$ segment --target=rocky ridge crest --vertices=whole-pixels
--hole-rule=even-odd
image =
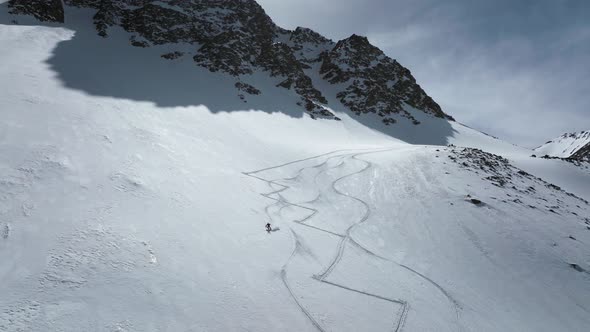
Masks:
[[[213,72],[224,72],[236,78],[236,87],[240,93],[253,94],[265,93],[253,86],[242,82],[242,78],[259,70],[266,72],[278,81],[277,86],[295,91],[301,98],[300,104],[313,117],[339,119],[326,107],[328,100],[314,85],[310,73],[318,68],[322,78],[340,87],[336,97],[356,115],[371,114],[380,117],[384,124],[393,124],[403,117],[415,124],[420,124],[407,109],[413,108],[437,117],[452,120],[440,107],[416,82],[410,71],[369,43],[368,38],[355,35],[336,43],[309,29],[300,27],[292,31],[278,27],[255,0],[248,0],[63,0],[10,0],[9,7],[12,14],[32,15],[42,21],[67,22],[64,12],[64,6],[96,9],[93,21],[98,35],[107,38],[111,27],[118,26],[130,33],[129,41],[132,46],[141,47],[166,44],[186,43],[196,46],[193,54],[177,51],[161,55],[164,59],[173,60],[190,55],[196,65],[204,67]]]

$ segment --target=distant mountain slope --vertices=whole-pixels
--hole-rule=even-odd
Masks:
[[[236,88],[242,99],[247,100],[248,96],[269,93],[251,83],[249,77],[261,71],[273,78],[276,86],[294,91],[301,98],[297,104],[313,117],[339,119],[332,111],[324,92],[317,88],[310,77],[309,69],[321,74],[322,79],[338,86],[338,100],[357,116],[375,117],[387,126],[406,118],[415,126],[421,123],[411,111],[418,110],[438,118],[453,120],[417,83],[410,71],[369,43],[366,38],[354,35],[336,43],[309,29],[301,28],[291,31],[277,26],[255,0],[148,1],[144,0],[82,0],[48,1],[10,0],[8,4],[11,13],[31,15],[42,21],[48,21],[69,24],[67,6],[94,10],[93,20],[97,35],[108,38],[113,29],[121,28],[128,32],[129,44],[143,48],[164,45],[179,45],[160,55],[164,59],[175,61],[188,56],[198,65],[215,72],[222,72],[234,78]],[[185,44],[193,45],[189,51]]]
[[[590,142],[589,142],[575,152],[570,158],[577,160],[581,160],[590,161]]]
[[[565,158],[569,158],[571,157],[580,160],[590,157],[590,131],[583,131],[581,132],[564,134],[557,138],[548,142],[533,150],[539,155],[548,155],[554,157]]]

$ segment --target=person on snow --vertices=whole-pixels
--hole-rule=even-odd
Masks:
[[[269,224],[268,222],[266,225],[266,231],[270,233],[272,229],[271,226],[270,222]]]

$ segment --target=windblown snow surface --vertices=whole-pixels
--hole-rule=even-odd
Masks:
[[[364,125],[337,108],[333,108],[342,121],[314,120],[278,105],[288,99],[291,106],[298,97],[261,78],[255,83],[264,93],[242,102],[224,76],[196,68],[191,60],[167,62],[159,58],[163,50],[129,48],[124,36],[102,39],[90,31],[25,23],[0,26],[0,331],[588,331],[590,327],[590,245],[588,191],[573,184],[588,183],[588,177],[567,167],[550,167],[555,179],[544,181],[535,173],[550,161],[529,158],[531,151],[514,147],[457,124],[423,116],[421,128],[401,122],[391,127],[390,136]],[[114,86],[121,78],[138,84],[129,88],[129,99],[97,93],[66,84],[55,67],[56,49],[79,35],[96,56],[112,66],[82,67],[89,59],[60,53],[61,60],[79,69],[77,78],[106,92],[110,83],[98,73],[108,72]],[[141,89],[173,98],[203,98],[203,104],[164,106],[132,95]],[[445,141],[458,147],[408,144],[415,141],[433,142],[443,126],[451,128]],[[133,80],[116,75],[130,75],[129,68],[143,68]],[[230,106],[224,110],[207,104],[206,99]],[[178,78],[176,83],[158,82],[158,76]],[[264,232],[266,222],[273,224],[274,232]],[[156,91],[151,88],[168,84],[169,90]],[[495,155],[462,146],[480,148]]]

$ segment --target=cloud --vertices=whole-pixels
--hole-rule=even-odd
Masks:
[[[278,24],[290,28],[300,25],[309,27],[333,39],[342,39],[354,33],[367,35],[372,42],[412,71],[419,83],[447,112],[468,125],[517,144],[533,147],[567,131],[590,130],[590,33],[590,22],[585,13],[590,12],[590,3],[582,1],[556,0],[518,1],[501,0],[490,2],[451,0],[442,2],[433,0],[401,1],[381,0],[358,1],[346,0],[259,0],[261,4]]]

